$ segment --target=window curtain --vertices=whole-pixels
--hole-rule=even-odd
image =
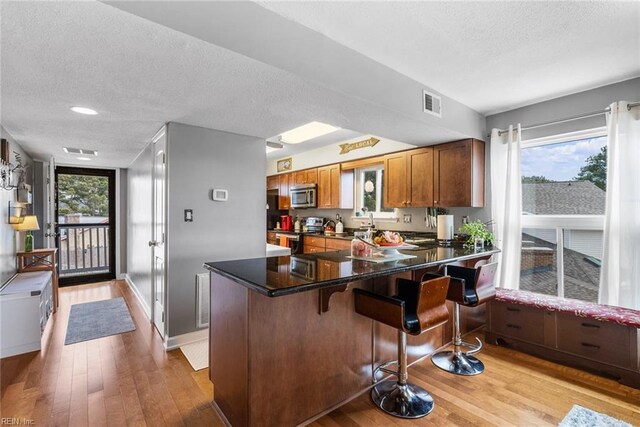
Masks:
[[[608,148],[606,202],[602,264],[600,282],[599,303],[640,310],[640,107],[628,108],[628,102],[621,101],[612,104],[607,115]]]
[[[495,236],[495,245],[502,250],[498,257],[500,264],[497,281],[499,287],[511,289],[518,289],[519,285],[521,261],[521,248],[522,232],[521,227],[522,199],[520,163],[521,127],[519,123],[516,128],[510,126],[508,131],[501,135],[498,129],[492,129],[490,146],[492,203],[491,201],[492,217],[494,223],[493,232]]]

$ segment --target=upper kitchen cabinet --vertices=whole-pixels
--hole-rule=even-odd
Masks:
[[[400,152],[384,156],[384,195],[383,193],[384,205],[387,208],[401,208],[407,206],[407,152]]]
[[[483,141],[471,139],[433,146],[434,207],[484,207],[484,176],[485,146]]]
[[[294,172],[294,181],[295,185],[312,184],[317,184],[317,175],[318,173],[317,168],[310,169]]]
[[[318,208],[323,209],[327,209],[331,208],[336,209],[344,209],[353,208],[353,171],[342,171],[340,164],[328,165],[330,166],[321,167],[317,169],[318,198]]]
[[[434,201],[433,192],[434,151],[433,147],[427,147],[409,151],[406,152],[407,198],[407,206],[412,207],[428,207],[432,206]]]
[[[279,176],[275,175],[277,176],[271,176],[267,177],[267,190],[279,190],[280,184]]]
[[[290,197],[289,188],[293,185],[294,181],[294,177],[292,173],[279,175],[279,209],[284,210],[288,210],[290,207]]]
[[[397,208],[410,207],[428,207],[433,205],[433,147],[426,147],[418,149],[387,155],[384,158],[384,206]]]

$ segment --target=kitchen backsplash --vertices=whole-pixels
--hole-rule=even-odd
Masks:
[[[399,219],[397,223],[386,220],[374,221],[376,228],[383,230],[429,232],[435,232],[437,229],[427,227],[425,223],[426,210],[423,208],[403,208],[396,211]],[[293,209],[288,212],[293,217],[294,221],[296,217],[304,218],[311,216],[325,217],[325,221],[331,220],[335,220],[337,213],[342,217],[343,223],[346,228],[356,228],[360,227],[360,220],[356,219],[352,219],[353,210],[349,209]],[[487,209],[477,208],[448,208],[449,214],[453,214],[456,233],[462,222],[462,216],[468,215],[471,221],[480,219],[485,222],[489,220],[486,216]],[[411,223],[405,223],[404,219],[404,214],[411,215]]]

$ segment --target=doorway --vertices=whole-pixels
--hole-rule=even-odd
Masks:
[[[58,252],[59,286],[105,281],[115,279],[115,170],[111,170],[65,167],[55,167],[55,216],[57,220],[55,224],[56,245]]]

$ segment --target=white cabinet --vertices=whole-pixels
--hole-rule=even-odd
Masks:
[[[0,358],[40,350],[41,346],[41,335],[53,310],[52,287],[52,273],[48,271],[19,273],[7,284],[0,291]]]

